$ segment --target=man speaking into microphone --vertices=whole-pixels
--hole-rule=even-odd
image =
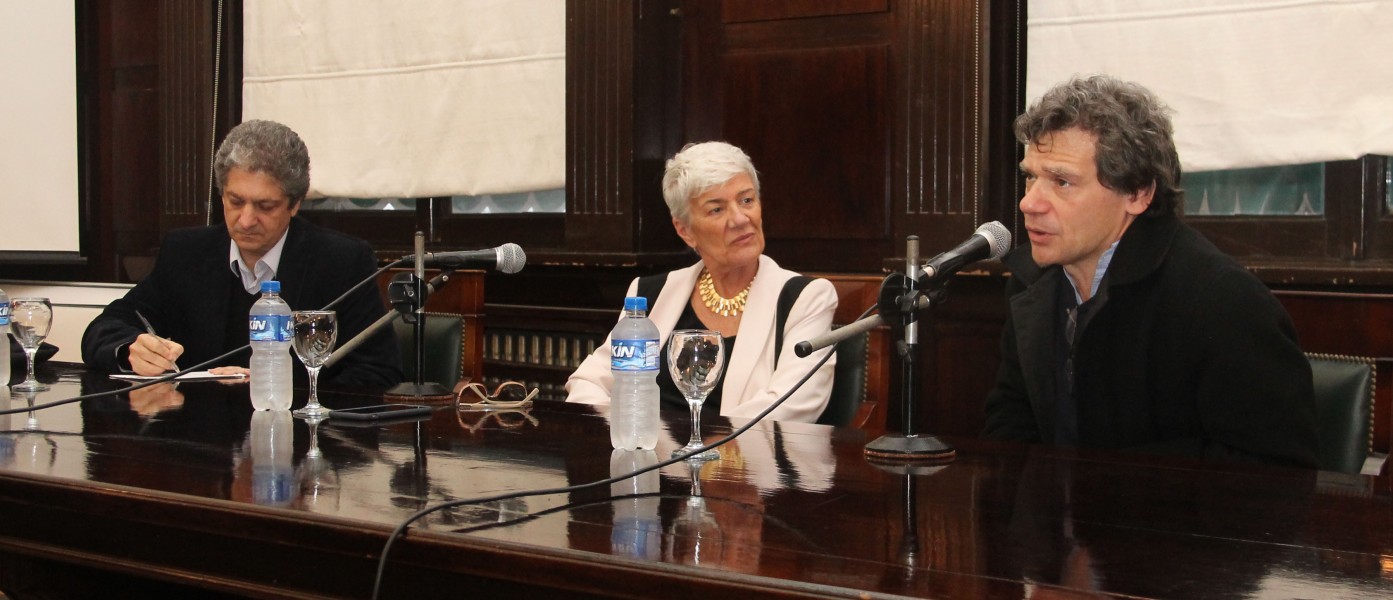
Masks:
[[[986,436],[998,439],[1197,457],[1214,460],[1243,460],[1316,467],[1317,445],[1311,370],[1295,338],[1293,323],[1268,288],[1177,217],[1181,169],[1168,111],[1146,88],[1102,75],[1056,85],[1015,121],[1015,134],[1026,149],[1020,167],[1027,185],[1019,206],[1030,239],[1003,259],[1013,275],[1006,288],[1011,311],[1002,339],[1002,363],[995,387],[986,400]]]
[[[376,271],[376,257],[367,242],[314,226],[296,215],[309,187],[309,154],[297,133],[276,122],[254,120],[243,123],[231,130],[214,157],[214,172],[222,197],[225,224],[171,231],[163,242],[153,271],[120,299],[111,303],[86,329],[82,343],[83,361],[95,368],[155,376],[179,366],[189,367],[248,344],[248,314],[263,281],[279,280],[282,295],[293,310],[318,310]],[[400,351],[392,328],[385,328],[321,376],[322,380],[381,389],[402,381]],[[340,341],[352,339],[386,312],[376,286],[368,284],[336,306]],[[229,358],[217,371],[246,371],[250,351]]]

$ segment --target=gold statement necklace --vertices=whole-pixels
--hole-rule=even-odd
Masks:
[[[744,309],[753,279],[745,289],[732,298],[727,299],[719,295],[715,288],[712,276],[708,270],[703,270],[699,280],[699,291],[703,304],[714,313],[727,317],[740,315]]]

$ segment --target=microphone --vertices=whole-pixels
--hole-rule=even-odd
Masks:
[[[400,310],[387,310],[385,314],[360,332],[353,338],[339,345],[331,353],[322,366],[326,370],[354,351],[369,339],[396,320],[402,318],[404,313]],[[442,272],[428,282],[424,282],[423,295],[421,301],[424,306],[424,298],[448,281],[451,272]]]
[[[842,341],[871,330],[886,322],[880,314],[874,314],[806,341],[798,342],[793,350],[798,357],[803,358],[816,351],[836,344]]]
[[[508,243],[491,249],[425,253],[421,257],[421,264],[426,268],[454,269],[465,268],[474,268],[499,271],[506,274],[518,273],[525,266],[526,258],[523,248],[513,243]],[[405,260],[413,258],[408,256]]]
[[[992,221],[979,226],[971,237],[956,247],[929,260],[922,269],[922,273],[917,279],[920,288],[926,288],[944,281],[965,266],[986,259],[999,259],[1010,249],[1012,236],[1009,230],[998,221]]]

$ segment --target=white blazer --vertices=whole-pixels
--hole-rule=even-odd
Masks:
[[[830,331],[838,300],[834,286],[828,280],[816,279],[804,289],[788,313],[779,365],[775,365],[775,323],[778,297],[785,282],[798,274],[778,266],[773,259],[762,255],[749,295],[723,382],[721,415],[729,417],[751,418],[761,412],[796,384],[828,350],[815,352],[805,358],[798,358],[793,349],[794,345]],[[699,262],[690,267],[670,272],[664,285],[648,314],[665,341],[689,302],[704,263]],[[608,404],[613,380],[610,370],[610,342],[608,338],[577,369],[567,381],[568,401],[595,404]],[[769,416],[776,420],[815,422],[828,403],[836,359],[835,354],[791,397]],[[638,282],[636,278],[628,288],[627,296],[636,295]]]

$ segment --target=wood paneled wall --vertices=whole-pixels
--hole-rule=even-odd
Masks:
[[[430,241],[492,245],[529,232],[529,266],[517,276],[488,275],[485,325],[499,345],[484,375],[516,374],[557,385],[571,367],[544,364],[547,338],[568,341],[550,351],[557,360],[608,331],[630,278],[687,264],[693,259],[674,234],[658,187],[664,160],[688,142],[723,138],[747,149],[762,174],[769,255],[794,270],[875,276],[902,268],[905,236],[918,235],[925,257],[954,246],[983,221],[1001,220],[1018,233],[1019,149],[1009,123],[1023,107],[1024,1],[1013,0],[567,0],[567,212],[563,219],[458,219],[447,235]],[[126,281],[128,257],[150,256],[169,227],[201,223],[206,216],[208,151],[240,117],[241,1],[117,0],[78,4],[84,211],[90,224],[83,247],[91,262],[84,268],[40,269],[0,265],[0,277]],[[981,427],[981,404],[995,373],[1004,306],[1002,275],[982,271],[960,277],[921,327],[917,431],[971,435]],[[1363,295],[1330,295],[1342,282],[1304,283],[1308,290],[1279,290],[1309,350],[1390,357],[1392,304],[1385,288],[1362,287]],[[409,228],[448,220],[430,206],[391,223],[395,236],[407,241]],[[362,235],[382,223],[345,217],[325,224]],[[505,339],[522,340],[529,351],[535,334],[538,354],[506,353]],[[1384,449],[1393,434],[1385,417],[1376,432]],[[1390,378],[1383,373],[1380,412],[1385,416]],[[211,75],[222,65],[215,111]]]
[[[905,235],[920,235],[926,252],[944,251],[1015,199],[993,202],[985,195],[989,133],[1006,121],[990,118],[996,93],[1011,95],[1004,103],[1013,111],[1019,102],[1015,88],[994,92],[990,87],[992,68],[1009,71],[1017,56],[1013,49],[992,47],[988,24],[996,9],[977,1],[845,0],[836,2],[687,2],[683,4],[683,125],[687,141],[723,139],[747,150],[761,174],[769,255],[794,268],[851,272],[877,271],[901,251]]]

